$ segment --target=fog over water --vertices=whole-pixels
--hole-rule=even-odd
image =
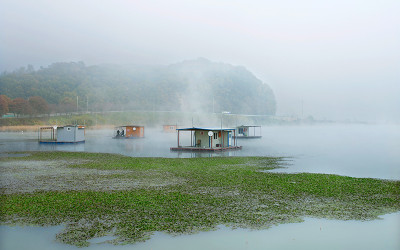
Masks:
[[[111,1],[45,0],[32,1],[14,0],[3,0],[0,12],[0,28],[2,32],[0,39],[0,71],[9,71],[30,64],[36,67],[45,67],[54,62],[82,61],[89,65],[106,63],[125,64],[169,64],[200,57],[204,57],[214,61],[244,66],[274,90],[278,105],[278,115],[312,116],[317,119],[384,122],[400,122],[400,70],[400,14],[400,2],[396,0],[357,0],[319,1],[315,0],[295,1],[291,0],[275,1],[223,1],[145,0],[130,1],[122,0]]]
[[[130,139],[122,140],[112,139],[114,130],[86,130],[86,143],[76,144],[39,144],[37,140],[38,134],[34,132],[28,132],[0,133],[0,152],[21,151],[54,151],[92,152],[113,153],[136,157],[159,157],[178,158],[234,156],[280,156],[287,157],[287,169],[279,169],[274,171],[283,172],[305,172],[335,174],[349,176],[400,180],[400,131],[396,125],[306,125],[302,126],[262,126],[262,139],[238,140],[237,145],[243,146],[243,150],[214,153],[171,152],[170,147],[177,147],[177,133],[164,133],[159,129],[145,128],[145,139]],[[190,145],[190,132],[181,132],[180,145]]]

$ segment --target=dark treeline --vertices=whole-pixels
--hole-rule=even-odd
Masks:
[[[31,66],[11,72],[4,72],[0,77],[0,110],[2,114],[9,112],[17,114],[58,113],[89,111],[129,110],[170,111],[213,112],[229,111],[233,113],[268,115],[275,113],[275,97],[268,85],[263,83],[245,68],[221,63],[214,63],[204,59],[199,59],[166,66],[136,66],[104,65],[86,66],[83,62],[55,63],[46,68],[35,69]]]

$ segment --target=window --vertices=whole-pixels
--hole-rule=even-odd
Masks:
[[[218,139],[218,133],[214,132],[214,139]]]

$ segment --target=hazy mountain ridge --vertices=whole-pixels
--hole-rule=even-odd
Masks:
[[[223,63],[217,63],[202,58],[195,60],[191,60],[165,66],[113,65],[104,65],[86,66],[83,62],[55,63],[46,68],[35,70],[31,67],[19,69],[11,73],[3,73],[0,77],[0,93],[11,98],[21,97],[27,99],[32,96],[42,96],[48,103],[59,106],[68,105],[71,109],[76,108],[76,97],[79,96],[79,109],[95,111],[108,110],[153,110],[203,112],[214,112],[229,111],[235,113],[258,114],[274,114],[276,109],[275,97],[269,86],[263,83],[242,66],[234,66]]]

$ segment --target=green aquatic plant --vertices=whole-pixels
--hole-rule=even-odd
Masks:
[[[175,234],[182,234],[214,229],[219,225],[248,228],[267,228],[272,225],[302,221],[303,217],[319,217],[343,220],[367,220],[376,219],[379,215],[400,210],[400,181],[394,181],[365,178],[355,178],[335,175],[300,173],[296,174],[273,173],[265,170],[281,167],[287,164],[288,158],[272,157],[222,157],[181,159],[159,158],[135,158],[110,154],[55,152],[33,152],[23,157],[7,157],[0,160],[5,185],[0,186],[1,220],[2,224],[66,225],[64,230],[57,235],[58,240],[65,243],[80,246],[88,246],[88,239],[108,235],[116,236],[110,243],[119,244],[127,244],[148,239],[152,233],[157,231]]]

